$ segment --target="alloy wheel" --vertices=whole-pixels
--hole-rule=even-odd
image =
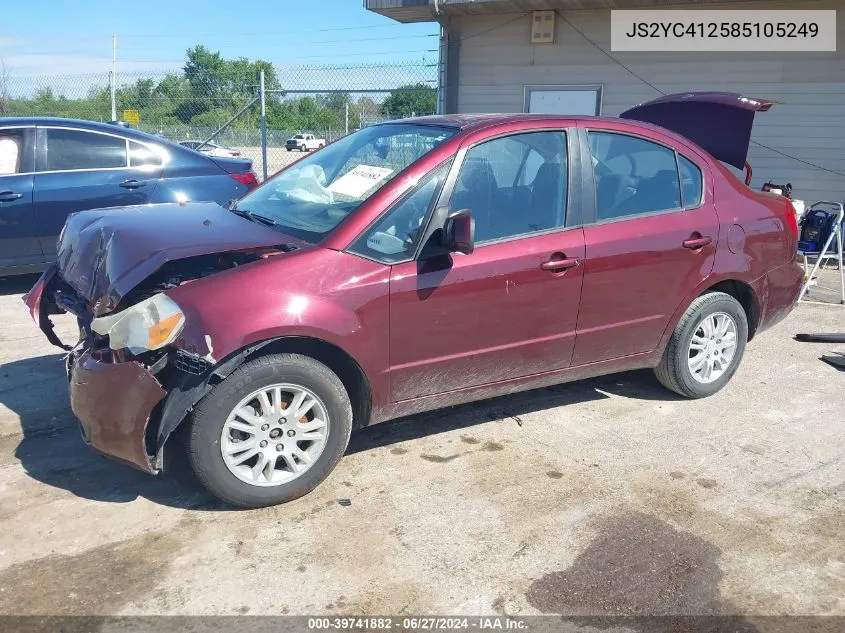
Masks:
[[[223,459],[230,472],[242,481],[255,486],[274,486],[287,483],[299,477],[315,463],[325,448],[330,426],[326,407],[315,393],[298,384],[274,384],[254,391],[244,398],[233,408],[222,429],[220,447]]]
[[[732,316],[724,312],[717,312],[707,316],[699,323],[690,341],[688,353],[688,367],[694,379],[703,384],[709,384],[719,379],[729,368],[735,356],[737,345],[737,326]]]

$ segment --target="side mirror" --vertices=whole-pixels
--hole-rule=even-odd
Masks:
[[[444,234],[444,245],[449,251],[458,252],[468,255],[474,251],[474,239],[475,223],[471,211],[467,209],[463,209],[449,216],[446,222]]]

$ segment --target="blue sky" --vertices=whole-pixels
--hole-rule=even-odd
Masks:
[[[436,59],[437,35],[437,24],[401,24],[363,9],[362,0],[252,0],[245,2],[218,0],[122,0],[79,0],[60,9],[58,0],[31,0],[4,2],[0,24],[0,57],[11,75],[28,75],[106,72],[111,68],[112,33],[118,36],[118,72],[179,68],[186,49],[199,43],[230,57],[263,58],[280,65],[312,65],[390,63]]]

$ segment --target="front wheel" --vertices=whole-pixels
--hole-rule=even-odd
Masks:
[[[713,292],[698,297],[685,312],[675,329],[655,373],[659,381],[670,390],[689,398],[699,398],[712,395],[724,387],[736,372],[743,356],[748,336],[748,323],[744,309],[735,298],[725,293]]]
[[[301,497],[312,490],[328,476],[345,452],[352,426],[352,410],[349,397],[340,379],[328,367],[309,357],[293,354],[277,354],[258,358],[243,365],[204,397],[190,414],[187,438],[188,456],[192,467],[203,486],[224,502],[241,507],[254,508],[278,504]]]

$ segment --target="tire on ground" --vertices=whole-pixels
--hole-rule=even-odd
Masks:
[[[748,324],[746,314],[742,306],[734,297],[722,292],[711,292],[700,296],[693,301],[678,323],[665,349],[659,365],[654,370],[659,381],[667,388],[687,398],[700,398],[709,396],[719,391],[728,383],[736,371],[742,359],[748,338]],[[695,379],[689,367],[689,347],[692,337],[704,318],[718,312],[728,313],[733,319],[737,329],[737,345],[731,364],[721,377],[710,383],[703,383]]]
[[[228,504],[249,508],[269,506],[293,500],[310,492],[330,474],[345,452],[352,428],[352,409],[349,396],[337,375],[323,364],[309,357],[296,354],[272,354],[247,362],[209,392],[194,408],[187,419],[186,447],[190,464],[201,484],[214,495]],[[328,436],[323,451],[311,467],[292,481],[274,486],[254,486],[242,481],[230,472],[223,459],[220,446],[223,427],[230,413],[240,400],[253,391],[274,383],[294,383],[307,388],[319,396],[328,414]]]

